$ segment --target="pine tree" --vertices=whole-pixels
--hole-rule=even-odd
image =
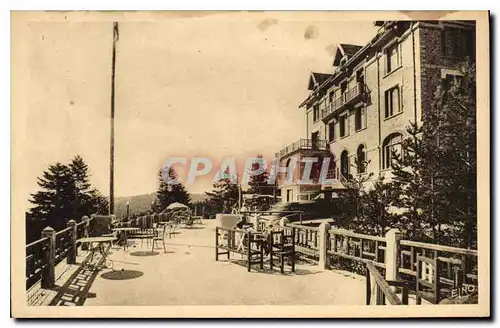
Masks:
[[[264,171],[263,173],[256,175],[251,175],[248,184],[251,187],[248,189],[248,193],[262,195],[276,195],[276,184],[269,184],[269,175],[267,171]],[[258,161],[252,164],[252,170],[255,172],[263,162],[263,156],[259,154],[257,157]]]
[[[450,244],[465,247],[475,247],[476,238],[476,109],[475,66],[467,62],[458,67],[464,77],[453,80],[451,85],[442,85],[437,88],[433,105],[424,111],[422,126],[412,123],[407,129],[409,137],[402,144],[402,154],[393,153],[394,160],[392,164],[395,185],[400,192],[400,196],[396,202],[399,207],[405,208],[406,212],[400,218],[399,225],[411,239]]]
[[[343,215],[340,223],[342,227],[360,233],[376,235],[384,235],[388,227],[393,226],[395,219],[394,215],[390,213],[389,209],[393,205],[394,197],[393,185],[381,176],[373,183],[371,181],[373,177],[373,172],[368,174],[354,175],[349,174],[342,182],[345,188],[339,194]],[[362,167],[366,167],[369,161],[360,162],[356,157],[353,166],[356,173],[364,170],[357,170]]]
[[[158,189],[156,195],[156,199],[151,209],[155,212],[160,212],[167,208],[171,204],[177,202],[187,205],[192,201],[189,194],[181,183],[175,184],[169,183],[165,177],[165,172],[161,169],[158,174],[158,178],[159,184]],[[173,168],[168,168],[168,178],[172,181],[177,179],[177,175]]]
[[[34,224],[26,228],[30,230],[29,235],[40,235],[39,227],[42,221],[44,226],[49,226],[57,230],[65,229],[68,219],[80,220],[82,216],[97,213],[107,213],[108,202],[106,198],[99,193],[96,189],[92,187],[89,181],[88,166],[78,154],[73,159],[70,164],[66,165],[58,163],[49,166],[47,170],[43,172],[42,177],[38,179],[38,185],[41,190],[31,195],[30,201],[34,206],[29,210],[30,221]]]
[[[219,213],[231,213],[232,209],[236,207],[238,203],[240,195],[239,190],[238,183],[234,181],[235,179],[226,178],[218,181],[214,182],[213,187],[214,188],[212,192],[206,192],[208,197],[207,202],[211,208]]]
[[[37,183],[41,190],[34,194],[31,194],[32,199],[28,200],[35,206],[30,211],[30,215],[32,219],[38,221],[43,220],[50,226],[56,230],[59,230],[66,227],[66,221],[72,216],[74,209],[74,203],[75,187],[71,172],[68,166],[61,163],[57,163],[49,166],[47,170],[43,172],[43,176],[39,178]]]

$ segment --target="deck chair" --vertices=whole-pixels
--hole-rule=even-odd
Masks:
[[[112,230],[112,223],[115,217],[114,215],[97,215],[93,214],[91,216],[89,237],[93,237],[110,236],[115,236],[115,234]]]
[[[102,215],[92,214],[91,219],[89,227],[89,237],[117,237],[116,232],[112,231],[112,223],[115,219],[115,215]],[[112,245],[112,243],[109,244]]]

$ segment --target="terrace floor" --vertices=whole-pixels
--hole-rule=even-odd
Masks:
[[[180,229],[178,234],[167,240],[167,253],[160,247],[155,250],[156,256],[137,256],[151,250],[151,245],[137,241],[126,252],[113,246],[109,256],[114,262],[114,271],[110,269],[95,271],[79,268],[73,275],[60,289],[52,304],[57,305],[83,305],[88,306],[111,305],[296,305],[363,305],[365,300],[365,289],[364,278],[350,273],[330,270],[322,270],[312,265],[298,265],[295,273],[263,272],[247,272],[246,268],[239,263],[240,255],[232,255],[232,261],[215,261],[214,236],[215,220],[211,220],[196,228]]]

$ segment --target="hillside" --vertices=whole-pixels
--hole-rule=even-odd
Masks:
[[[145,212],[149,211],[152,203],[155,200],[156,194],[155,192],[152,193],[139,195],[127,197],[117,197],[115,200],[115,212],[117,217],[121,217],[126,215],[126,205],[128,201],[130,205],[130,214]],[[190,193],[191,198],[192,202],[196,202],[205,200],[208,197],[203,193]]]

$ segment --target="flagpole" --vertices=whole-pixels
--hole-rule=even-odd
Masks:
[[[119,38],[118,27],[118,22],[113,22],[113,38],[112,61],[111,84],[111,103],[110,126],[110,165],[109,198],[109,213],[110,215],[114,214],[114,135],[115,105],[115,74],[116,52],[116,44]]]

